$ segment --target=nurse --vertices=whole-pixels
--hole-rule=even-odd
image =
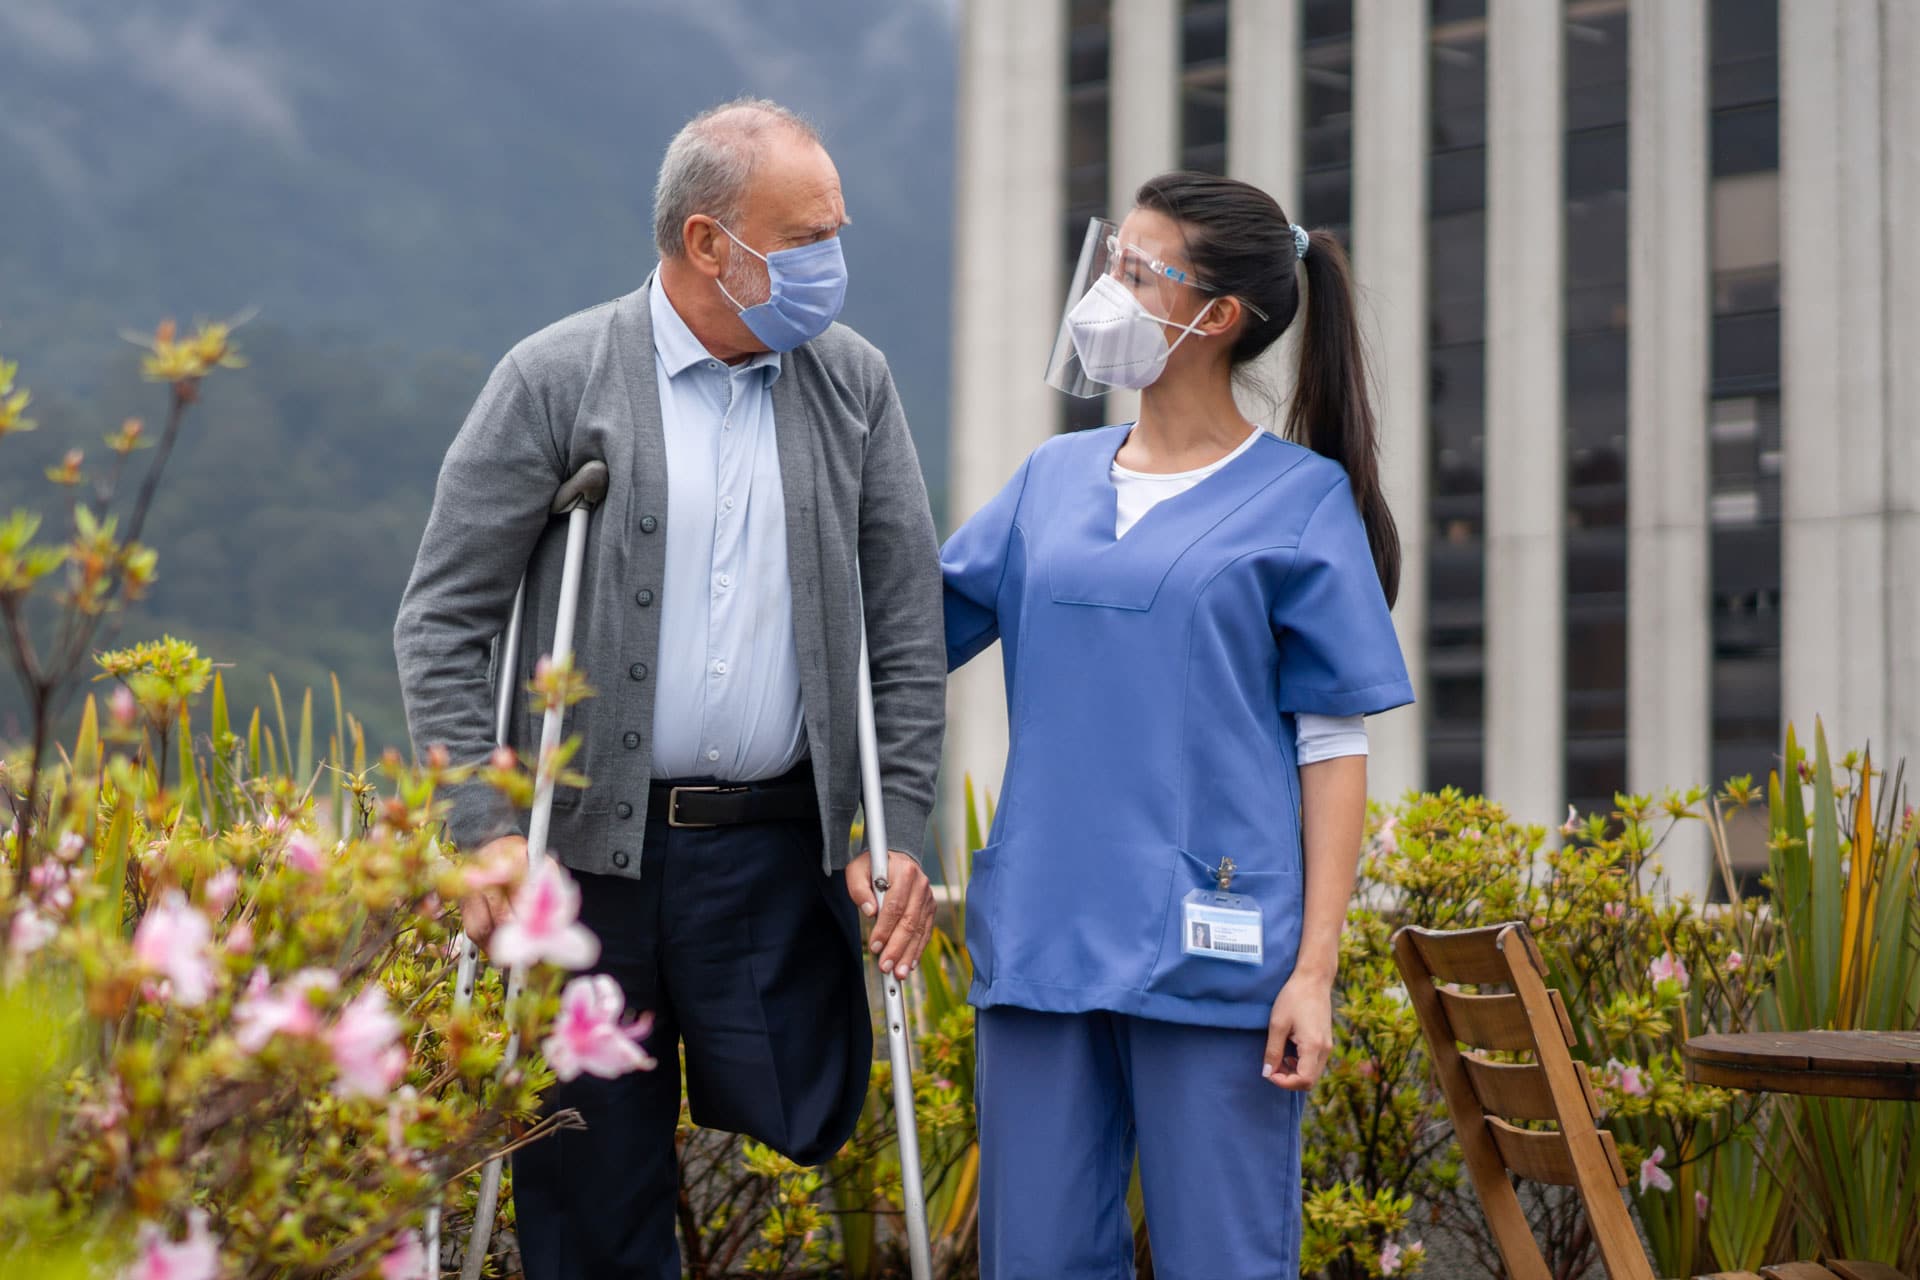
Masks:
[[[1137,1150],[1156,1274],[1162,1280],[1297,1278],[1301,1215],[1300,1110],[1332,1047],[1332,981],[1363,834],[1367,716],[1413,700],[1388,611],[1399,573],[1399,543],[1379,485],[1376,438],[1345,255],[1332,235],[1294,227],[1270,195],[1231,178],[1176,172],[1145,183],[1124,222],[1091,225],[1048,376],[1053,386],[1087,397],[1117,386],[1142,391],[1138,421],[1050,439],[948,543],[943,554],[948,665],[956,668],[1000,640],[1012,743],[993,833],[974,861],[966,916],[977,1020],[982,1275],[990,1280],[1103,1280],[1133,1275],[1127,1188]],[[1297,382],[1282,436],[1248,420],[1235,405],[1232,380],[1287,330],[1304,304]]]

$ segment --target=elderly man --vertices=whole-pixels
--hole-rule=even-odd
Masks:
[[[936,539],[917,458],[885,358],[836,319],[847,281],[838,235],[847,222],[837,171],[811,126],[772,102],[742,99],[699,115],[669,145],[654,192],[659,270],[634,293],[568,317],[518,344],[498,365],[448,452],[394,637],[414,745],[446,744],[456,760],[481,760],[491,749],[491,678],[523,686],[552,639],[565,525],[547,514],[555,490],[586,461],[604,458],[612,478],[590,527],[577,658],[596,695],[569,714],[590,788],[558,790],[551,846],[582,886],[582,917],[603,942],[599,968],[620,982],[631,1009],[652,1011],[655,1072],[559,1086],[553,1105],[578,1108],[587,1126],[531,1145],[513,1162],[519,1236],[529,1278],[677,1277],[675,1137],[681,1045],[695,1122],[748,1134],[805,1164],[826,1161],[851,1134],[865,1095],[872,1052],[856,912],[876,915],[868,854],[849,860],[849,833],[859,791],[855,717],[863,582],[890,842],[892,886],[870,942],[887,971],[911,970],[932,927],[933,895],[916,862],[926,832],[942,731],[945,659]],[[471,784],[452,796],[447,833],[464,850],[525,852],[520,818],[496,792]],[[521,670],[489,675],[490,653],[524,569],[528,576]],[[497,894],[463,903],[466,932],[483,944],[508,908]],[[513,742],[529,751],[538,723],[523,706]]]

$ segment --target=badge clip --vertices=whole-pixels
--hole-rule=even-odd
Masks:
[[[1231,883],[1237,869],[1236,865],[1230,857],[1223,857],[1214,875],[1218,889],[1224,893],[1230,891]]]

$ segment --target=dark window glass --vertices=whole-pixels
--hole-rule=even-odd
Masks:
[[[1306,225],[1328,229],[1346,240],[1351,217],[1353,0],[1306,0],[1302,7],[1302,83],[1303,107],[1301,209],[1287,211]]]
[[[1588,5],[1566,20],[1565,284],[1566,604],[1565,774],[1568,800],[1583,812],[1612,812],[1615,795],[1626,789],[1627,494],[1626,490],[1628,158],[1627,154],[1628,44],[1625,4],[1611,10]]]
[[[1224,174],[1226,167],[1229,14],[1227,0],[1184,0],[1181,27],[1182,96],[1181,137],[1181,167],[1195,171]]]
[[[1476,792],[1484,789],[1484,561],[1485,59],[1484,0],[1431,0],[1428,279],[1429,311],[1429,509],[1426,719],[1426,784],[1434,788],[1453,786]]]
[[[1110,45],[1111,0],[1070,0],[1068,40],[1068,68],[1066,212],[1063,228],[1063,295],[1077,263],[1090,218],[1107,215],[1110,164]],[[1106,420],[1104,398],[1065,397],[1064,428],[1069,431],[1102,425]]]
[[[1762,781],[1775,764],[1783,731],[1781,697],[1781,427],[1780,398],[1778,6],[1768,0],[1712,0],[1711,155],[1713,178],[1712,403],[1709,410],[1712,638],[1712,780],[1746,775]],[[1765,823],[1745,822],[1730,827],[1732,859],[1748,891],[1758,892],[1757,875],[1767,858]],[[1715,877],[1714,896],[1725,896]]]

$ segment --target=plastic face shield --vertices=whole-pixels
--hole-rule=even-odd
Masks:
[[[1198,290],[1201,298],[1214,295],[1211,288],[1194,280],[1183,267],[1170,265],[1120,238],[1120,227],[1110,220],[1095,218],[1090,221],[1081,249],[1047,370],[1046,381],[1052,387],[1083,399],[1101,396],[1115,390],[1116,383],[1094,379],[1085,368],[1069,322],[1077,306],[1103,278],[1111,277],[1115,284],[1101,286],[1108,291],[1121,286],[1137,300],[1146,316],[1134,321],[1165,346],[1182,336],[1181,330],[1162,323],[1170,317],[1183,297]],[[1145,334],[1128,334],[1129,340],[1150,346]]]

